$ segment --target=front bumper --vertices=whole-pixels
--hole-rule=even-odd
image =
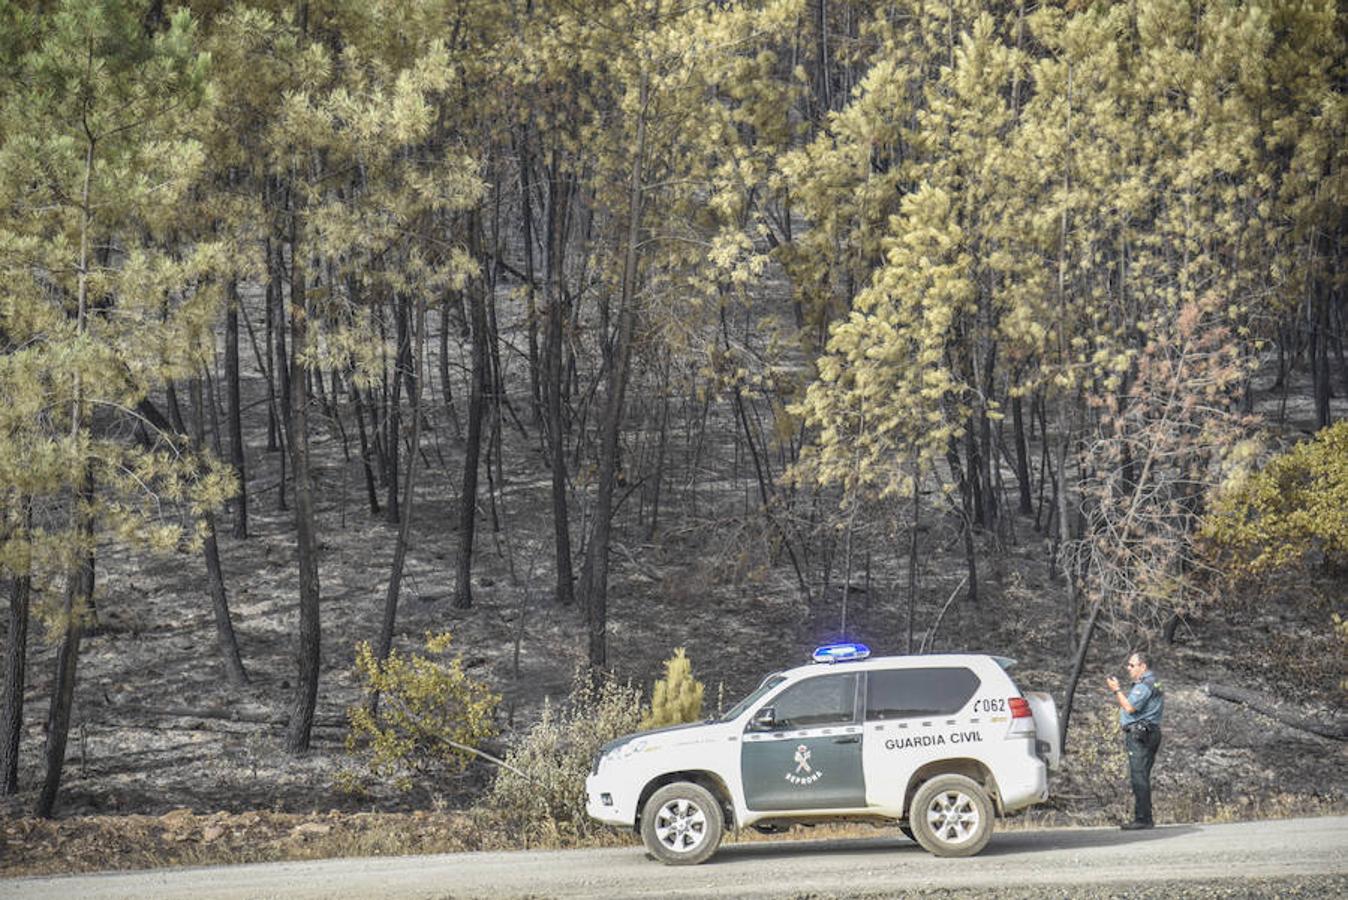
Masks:
[[[605,824],[630,827],[635,824],[637,812],[636,803],[639,798],[634,794],[623,790],[612,783],[610,779],[604,779],[592,774],[586,780],[586,811],[590,817]]]

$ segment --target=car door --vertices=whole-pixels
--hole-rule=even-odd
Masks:
[[[802,680],[782,690],[754,712],[741,742],[741,772],[747,808],[757,811],[859,808],[866,804],[859,711],[860,673],[853,672],[820,675]],[[773,715],[770,724],[761,720],[769,709]]]
[[[902,807],[906,787],[914,771],[932,761],[951,757],[978,756],[984,744],[983,724],[977,719],[956,717],[980,688],[980,678],[966,666],[914,666],[889,669],[872,669],[866,679],[864,767],[871,790],[867,799],[872,806]]]

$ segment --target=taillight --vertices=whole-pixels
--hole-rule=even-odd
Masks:
[[[1012,719],[1033,718],[1033,714],[1028,701],[1021,697],[1011,697],[1008,701]]]

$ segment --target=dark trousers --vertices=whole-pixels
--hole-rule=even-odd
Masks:
[[[1125,736],[1125,744],[1128,756],[1130,781],[1135,800],[1134,820],[1138,822],[1153,823],[1150,778],[1155,757],[1161,742],[1161,734],[1159,726],[1143,726],[1135,725],[1130,727]]]

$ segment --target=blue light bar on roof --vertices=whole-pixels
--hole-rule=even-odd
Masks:
[[[813,653],[812,657],[815,663],[831,663],[843,661],[853,661],[865,659],[870,655],[870,650],[866,645],[858,643],[839,643],[818,647]]]

